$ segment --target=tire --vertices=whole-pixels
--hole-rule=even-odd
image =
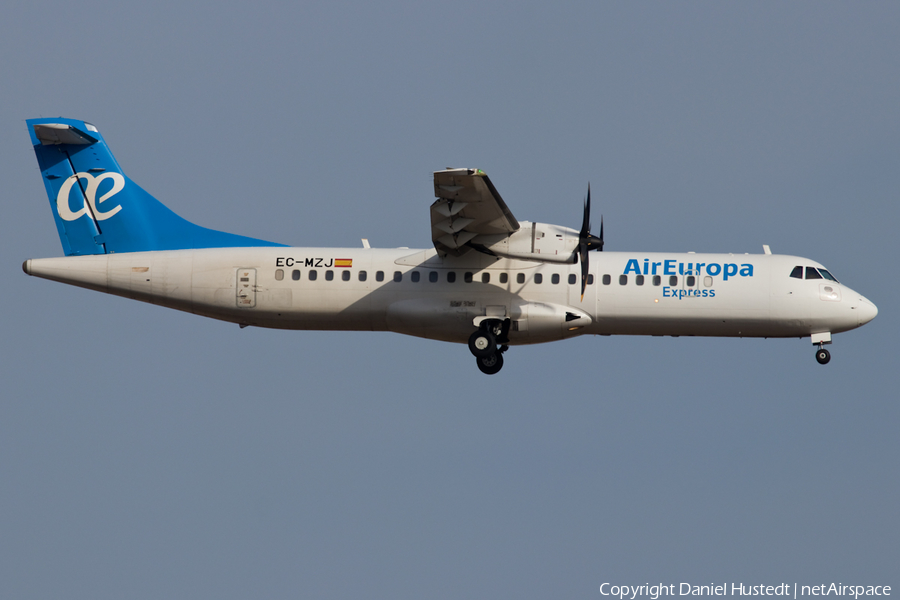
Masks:
[[[816,359],[818,363],[823,365],[828,363],[830,360],[830,354],[828,350],[823,348],[816,351]]]
[[[492,375],[497,373],[502,369],[504,361],[502,354],[498,352],[496,352],[486,357],[480,357],[476,358],[476,362],[479,369],[483,374]]]
[[[472,333],[469,339],[468,344],[471,353],[477,358],[488,357],[496,352],[496,337],[489,331],[480,329]]]

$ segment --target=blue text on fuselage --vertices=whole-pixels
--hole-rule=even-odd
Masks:
[[[747,277],[753,277],[753,265],[748,263],[739,264],[733,263],[714,263],[690,262],[686,263],[671,259],[652,262],[648,259],[643,259],[643,264],[637,259],[629,259],[624,270],[625,275],[632,273],[640,275],[701,275],[705,271],[708,276],[716,277],[721,275],[724,281],[736,276]]]
[[[663,298],[672,298],[681,299],[686,297],[691,298],[712,298],[716,296],[716,292],[715,289],[684,289],[674,288],[667,286],[663,286]]]

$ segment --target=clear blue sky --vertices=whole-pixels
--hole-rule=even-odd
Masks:
[[[0,428],[0,598],[597,598],[600,583],[836,583],[899,586],[898,372],[895,355],[900,164],[900,8],[896,3],[666,2],[499,3],[334,2],[317,4],[179,1],[149,3],[36,1],[5,6],[0,27],[0,139],[5,211],[0,223],[3,288]],[[762,247],[815,259],[879,306],[879,318],[860,330],[837,335],[828,367],[817,365],[809,340],[738,340],[599,337],[511,350],[502,374],[483,377],[465,347],[381,333],[285,332],[247,329],[24,276],[21,261],[62,253],[23,120],[40,116],[83,118],[98,126],[127,174],[183,216],[206,226],[296,245],[319,246],[430,246],[431,171],[452,166],[484,168],[518,218],[578,227],[588,180],[610,250],[758,253]]]

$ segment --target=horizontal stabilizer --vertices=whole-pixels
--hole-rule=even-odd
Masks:
[[[34,132],[37,139],[44,145],[57,145],[61,144],[78,145],[89,145],[97,142],[98,140],[68,124],[57,123],[34,124]],[[88,126],[96,130],[92,126]]]

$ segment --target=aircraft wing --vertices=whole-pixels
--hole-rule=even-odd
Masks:
[[[436,199],[430,209],[433,244],[439,253],[460,256],[472,247],[468,245],[476,236],[489,235],[507,235],[518,230],[520,226],[488,177],[483,171],[475,169],[447,169],[434,172],[434,187]]]

